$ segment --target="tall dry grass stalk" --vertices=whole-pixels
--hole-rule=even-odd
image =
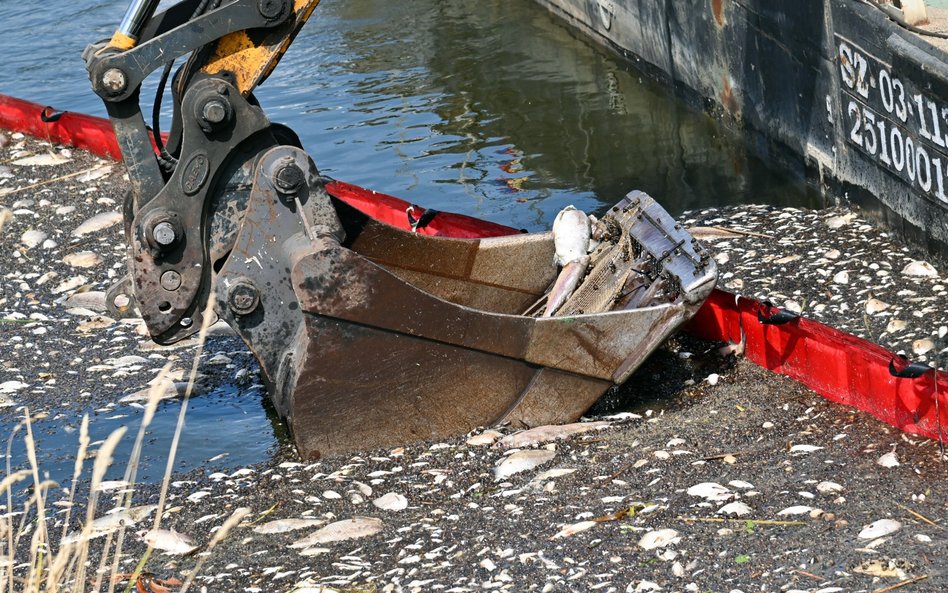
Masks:
[[[62,518],[62,529],[50,533],[47,506],[50,490],[59,486],[52,481],[42,481],[29,409],[11,433],[6,446],[6,474],[0,482],[0,500],[7,502],[0,518],[0,589],[0,593],[82,593],[106,591],[113,593],[118,583],[128,578],[127,592],[134,588],[137,579],[144,571],[153,549],[150,543],[131,576],[120,573],[127,524],[122,522],[98,541],[94,531],[102,483],[113,462],[113,456],[128,428],[122,427],[111,433],[96,450],[85,501],[85,516],[80,530],[69,532],[79,482],[84,474],[85,459],[90,455],[89,417],[84,416],[80,427],[78,449],[73,469],[72,480]],[[211,322],[215,317],[211,298],[204,309],[203,323],[198,334],[196,350],[163,475],[152,529],[159,529],[163,518],[176,456],[188,407]],[[138,469],[147,429],[153,420],[163,395],[164,384],[171,379],[170,363],[161,370],[148,393],[147,402],[124,475],[127,485],[117,498],[117,510],[130,509],[133,501]],[[205,551],[211,551],[248,513],[248,509],[237,509],[205,546]],[[19,433],[23,433],[28,464],[26,469],[12,470],[12,446]],[[22,509],[15,512],[14,488],[21,482],[30,478],[34,482]],[[181,589],[182,593],[188,589],[208,556],[202,553]],[[90,559],[98,556],[98,562],[90,575]],[[32,533],[28,546],[20,539]]]

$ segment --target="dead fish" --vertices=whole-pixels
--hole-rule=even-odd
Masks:
[[[923,277],[938,277],[938,272],[931,264],[925,261],[912,261],[903,268],[901,273],[908,276]]]
[[[584,422],[561,425],[549,425],[537,427],[506,436],[496,443],[495,447],[508,448],[519,448],[565,438],[573,435],[596,430],[602,430],[610,427],[611,423],[602,421]]]
[[[143,505],[116,511],[95,519],[88,527],[88,534],[84,534],[82,530],[70,533],[60,541],[62,545],[66,545],[78,543],[103,536],[120,528],[134,525],[151,514],[157,509],[157,505]]]
[[[370,536],[375,534],[383,529],[383,522],[379,519],[368,517],[356,517],[339,521],[329,524],[306,537],[290,545],[289,548],[309,548],[321,544]]]
[[[679,533],[673,529],[660,529],[647,532],[641,537],[638,543],[640,547],[646,550],[651,550],[665,547],[676,544],[680,541]]]
[[[590,258],[586,256],[579,260],[571,262],[565,265],[558,276],[549,295],[547,304],[542,317],[549,317],[564,304],[576,289],[586,272]]]
[[[72,232],[72,236],[79,237],[100,230],[108,228],[118,224],[123,221],[123,217],[121,213],[113,211],[107,211],[96,215],[86,220]]]
[[[902,528],[902,524],[898,521],[890,519],[881,519],[864,526],[858,535],[859,539],[874,539],[895,533]]]
[[[104,292],[100,291],[90,291],[79,292],[69,295],[64,302],[67,307],[79,307],[88,309],[99,312],[103,312],[107,311],[106,302],[106,296]]]
[[[53,294],[60,294],[74,290],[88,283],[86,276],[78,275],[64,281],[51,290]]]
[[[72,267],[83,268],[89,268],[97,266],[103,262],[102,258],[96,253],[89,251],[81,251],[68,254],[63,257],[63,262]]]
[[[589,521],[581,521],[577,523],[564,526],[561,530],[552,536],[551,539],[556,539],[568,537],[589,529],[599,524],[595,521],[587,520]]]
[[[400,494],[392,492],[390,492],[372,501],[374,506],[383,510],[396,511],[400,511],[406,509],[408,505],[406,497]]]
[[[51,166],[63,164],[70,162],[70,159],[63,156],[51,153],[47,153],[21,158],[10,163],[17,166]]]
[[[325,521],[320,519],[288,518],[274,520],[257,526],[253,528],[254,532],[260,534],[272,534],[283,533],[299,529],[303,529],[317,527],[325,523]]]
[[[568,206],[559,212],[554,221],[552,230],[555,250],[555,261],[562,269],[549,295],[547,305],[542,316],[549,317],[566,301],[578,285],[584,275],[589,264],[588,254],[591,238],[591,222],[586,214],[572,206]]]
[[[531,470],[552,460],[555,456],[555,452],[547,449],[541,449],[537,450],[524,450],[516,452],[505,459],[494,469],[495,481],[500,481],[514,474]]]
[[[185,396],[189,383],[185,381],[174,381],[166,380],[161,382],[159,386],[150,386],[126,395],[119,400],[119,403],[144,403],[150,401],[153,395],[154,389],[154,397],[160,400],[171,399]],[[197,385],[193,385],[191,396],[199,394],[201,388]]]
[[[173,530],[158,529],[138,531],[139,539],[155,549],[163,551],[169,555],[187,555],[195,551],[198,547],[189,536]]]
[[[111,165],[101,165],[87,171],[78,177],[77,181],[83,183],[89,183],[107,176],[113,171]]]
[[[11,220],[13,219],[12,211],[7,208],[0,207],[0,231],[2,231],[3,227]]]
[[[30,249],[37,247],[47,239],[48,235],[42,231],[34,229],[31,229],[24,232],[21,237],[21,243],[25,248]]]

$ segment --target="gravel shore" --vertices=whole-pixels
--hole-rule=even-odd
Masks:
[[[223,470],[211,463],[199,470],[174,474],[163,525],[182,537],[141,533],[175,554],[154,553],[146,568],[158,578],[183,580],[198,563],[197,590],[262,592],[475,591],[859,592],[948,590],[948,466],[937,443],[906,435],[860,412],[830,403],[798,384],[738,359],[721,357],[714,346],[679,335],[664,345],[625,385],[610,392],[579,426],[548,430],[533,441],[505,430],[477,432],[440,443],[419,443],[303,465],[287,445],[255,464]],[[11,427],[26,408],[52,431],[90,410],[116,414],[142,403],[133,397],[169,362],[181,377],[190,367],[194,343],[159,349],[147,340],[141,320],[117,321],[103,315],[101,292],[125,272],[120,207],[125,186],[121,166],[14,134],[0,145],[0,420]],[[723,287],[791,309],[932,365],[946,366],[948,313],[945,269],[902,247],[846,209],[812,211],[748,206],[688,213],[682,218],[689,226],[722,227],[741,234],[709,239],[721,269]],[[252,357],[225,328],[218,328],[206,345],[200,368],[203,385],[236,384],[245,392],[260,392]],[[238,508],[247,516],[213,551],[202,548]],[[129,535],[120,569],[131,573],[146,545]],[[158,484],[138,485],[134,505],[156,504]],[[49,517],[61,523],[63,492],[55,490]],[[117,501],[115,490],[104,495],[103,509]],[[165,406],[179,405],[171,384]]]

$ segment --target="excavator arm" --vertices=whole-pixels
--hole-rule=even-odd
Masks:
[[[228,321],[255,354],[277,412],[285,418],[302,455],[309,458],[454,435],[494,423],[523,427],[576,420],[609,386],[625,381],[646,356],[696,311],[713,287],[717,271],[708,253],[649,196],[633,191],[598,222],[575,210],[558,219],[553,232],[478,239],[434,237],[398,228],[385,224],[328,195],[325,181],[293,132],[269,121],[252,92],[267,79],[319,0],[182,0],[160,13],[157,0],[133,0],[113,38],[90,45],[84,55],[93,89],[105,103],[128,171],[131,190],[123,208],[129,274],[108,291],[108,305],[115,315],[140,314],[155,342],[168,345],[194,334],[212,315]],[[150,131],[139,106],[143,80],[162,69]],[[183,60],[171,80],[173,114],[168,138],[160,133],[160,101],[176,60]]]
[[[130,275],[112,290],[109,301],[112,306],[137,304],[153,338],[162,344],[178,341],[194,333],[201,324],[204,305],[210,293],[213,273],[230,251],[252,179],[251,167],[263,152],[284,140],[297,141],[285,128],[272,126],[251,93],[272,71],[319,1],[315,0],[185,0],[156,15],[158,0],[135,0],[111,39],[86,48],[86,62],[94,90],[104,100],[129,173],[131,192],[125,207],[126,236],[129,246]],[[173,122],[167,144],[159,135],[150,135],[140,108],[141,86],[146,77],[160,68],[170,69],[175,60],[189,56],[175,76]],[[165,74],[156,101],[160,106]],[[287,176],[302,175],[288,169]],[[285,146],[286,157],[293,151]]]

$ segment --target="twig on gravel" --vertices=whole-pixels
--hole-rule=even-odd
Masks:
[[[795,526],[806,525],[801,521],[762,520],[754,519],[718,518],[696,517],[686,517],[678,516],[677,520],[688,522],[699,522],[722,523],[728,522],[745,524],[752,523],[755,525],[768,525]]]
[[[771,239],[772,237],[764,234],[741,230],[732,229],[719,226],[696,226],[688,229],[690,233],[700,239],[709,240],[719,238],[727,238],[727,235],[739,235],[750,236],[767,239]],[[717,231],[725,235],[714,235],[710,231]]]
[[[945,526],[942,525],[901,504],[896,503],[897,506],[902,509],[919,519],[928,524],[940,529],[945,529]]]
[[[874,593],[887,593],[905,586],[916,583],[929,578],[929,575],[921,575],[923,576],[916,577],[902,581],[893,585],[877,589],[872,592]]]
[[[613,513],[608,514],[603,516],[597,517],[592,518],[591,520],[598,523],[605,522],[618,521],[628,517],[630,513],[630,509],[626,508]]]
[[[101,168],[101,164],[84,170],[71,173],[22,187],[3,192],[3,195],[7,196],[28,190],[37,188],[75,177],[95,170]]]
[[[823,577],[803,570],[797,569],[792,572],[794,572],[804,576],[811,578],[815,580],[823,581],[827,580]]]
[[[634,462],[628,462],[622,466],[615,472],[600,482],[600,487],[603,487],[611,483],[613,480],[633,467]]]
[[[745,454],[741,452],[734,452],[732,453],[726,453],[718,454],[702,458],[703,461],[707,461],[723,459],[730,456],[735,457]]]
[[[244,526],[250,526],[255,524],[259,522],[274,512],[278,508],[281,506],[282,502],[276,502],[270,507],[264,511],[260,513],[260,515],[252,521],[248,523],[241,525]]]

